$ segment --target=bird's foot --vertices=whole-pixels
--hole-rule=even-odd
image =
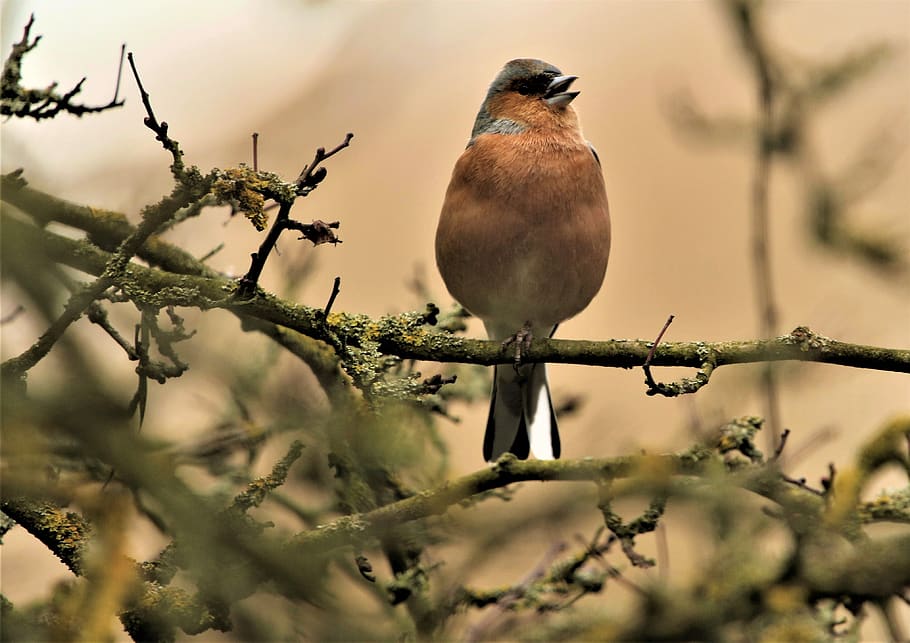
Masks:
[[[501,343],[505,348],[514,344],[515,348],[514,359],[514,366],[517,370],[521,366],[523,353],[528,353],[533,339],[533,335],[530,321],[526,321],[524,325],[513,335]]]

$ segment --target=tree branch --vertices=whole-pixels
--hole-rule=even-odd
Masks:
[[[138,304],[160,307],[169,305],[205,308],[219,307],[249,317],[276,324],[316,339],[322,339],[330,332],[356,347],[375,342],[381,352],[403,358],[429,361],[470,363],[487,365],[512,363],[513,352],[498,342],[463,338],[425,328],[423,313],[409,313],[372,319],[367,316],[335,312],[323,320],[322,310],[288,302],[266,293],[251,300],[235,300],[229,294],[235,282],[222,278],[174,274],[129,263],[125,271],[113,278],[113,283]],[[651,365],[700,368],[709,354],[715,366],[776,361],[807,361],[910,374],[910,350],[845,343],[817,334],[805,327],[797,327],[789,335],[767,340],[708,342],[663,342],[654,353]],[[543,362],[629,368],[644,365],[652,344],[645,340],[608,340],[604,341],[536,339],[523,359],[528,362]],[[3,212],[4,239],[35,252],[45,252],[50,259],[92,274],[101,274],[113,256],[84,241],[70,239],[25,223]]]
[[[320,164],[349,146],[354,134],[348,132],[342,142],[326,153],[323,147],[318,148],[312,162],[304,167],[294,184],[293,194],[277,194],[271,195],[279,205],[279,211],[259,249],[251,255],[251,262],[249,270],[240,281],[237,293],[239,297],[249,297],[253,295],[266,262],[282,233],[286,230],[296,230],[302,233],[300,239],[308,239],[315,245],[326,243],[338,244],[342,241],[332,232],[340,226],[339,222],[326,223],[322,221],[314,221],[309,225],[290,218],[290,211],[298,197],[305,197],[317,187],[324,179],[327,172]]]
[[[5,61],[0,79],[0,116],[30,117],[38,121],[52,118],[63,112],[80,117],[85,114],[100,112],[123,106],[124,101],[118,97],[123,64],[123,46],[121,50],[120,65],[114,95],[111,101],[105,105],[95,106],[74,103],[73,100],[81,91],[86,78],[82,78],[73,88],[63,94],[56,93],[56,82],[43,89],[29,89],[21,86],[23,57],[38,45],[41,35],[31,39],[30,34],[34,21],[33,13],[24,28],[22,38],[13,45],[11,53]]]

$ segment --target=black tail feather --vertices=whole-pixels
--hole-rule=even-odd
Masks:
[[[491,398],[483,445],[483,458],[488,462],[493,460],[493,447],[496,433],[495,410],[497,391],[496,377],[494,376]],[[521,460],[526,460],[530,455],[530,445],[526,414],[522,411],[517,432],[513,441],[508,450]],[[561,453],[561,446],[556,415],[552,402],[547,389],[551,419],[551,441],[554,458],[559,458]]]

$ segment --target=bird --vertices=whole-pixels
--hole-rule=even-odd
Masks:
[[[491,83],[477,115],[467,146],[456,162],[443,201],[435,237],[436,263],[448,291],[466,310],[483,322],[488,338],[515,347],[515,365],[496,364],[483,448],[484,459],[491,463],[509,451],[522,460],[532,455],[541,461],[560,458],[561,443],[544,363],[521,363],[522,352],[526,353],[534,336],[551,337],[559,324],[584,310],[603,285],[612,240],[609,209],[600,159],[594,147],[585,139],[572,103],[581,92],[569,90],[577,78],[540,59],[524,58],[508,61]]]

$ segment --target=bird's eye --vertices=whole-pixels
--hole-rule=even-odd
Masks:
[[[532,77],[520,80],[515,87],[516,91],[523,95],[535,95],[545,93],[554,75],[543,73]]]
[[[529,81],[523,81],[518,85],[517,90],[521,95],[529,95],[534,92],[534,88],[533,84]]]

